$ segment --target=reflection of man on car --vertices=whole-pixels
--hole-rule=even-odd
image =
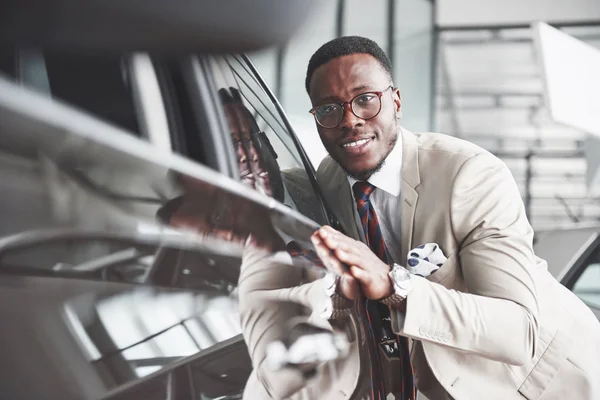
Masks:
[[[158,211],[158,218],[168,225],[178,228],[192,231],[208,239],[224,240],[230,242],[244,245],[250,234],[252,243],[257,246],[272,249],[282,248],[281,240],[268,221],[270,217],[267,209],[241,196],[226,191],[215,185],[192,177],[174,173],[174,179],[179,185],[183,192],[181,196],[170,201]]]
[[[255,119],[250,112],[243,104],[240,92],[234,88],[219,90],[219,95],[223,104],[227,122],[231,132],[231,136],[238,160],[240,175],[243,182],[263,193],[283,202],[284,198],[284,192],[280,169],[277,160],[277,156],[267,136],[259,128]]]

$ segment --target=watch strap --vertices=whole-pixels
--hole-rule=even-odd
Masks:
[[[381,303],[389,307],[391,307],[398,308],[405,300],[407,298],[396,293],[393,293],[393,294],[389,296],[379,300]]]

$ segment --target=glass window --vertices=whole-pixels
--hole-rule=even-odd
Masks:
[[[600,263],[595,263],[587,266],[587,267],[575,284],[573,288],[573,292],[588,304],[594,307],[600,308]]]
[[[50,91],[52,96],[83,109],[91,114],[134,133],[140,133],[131,87],[130,76],[125,57],[120,56],[94,55],[50,53],[45,53],[44,58]]]
[[[226,115],[232,116],[227,107],[237,107],[238,122],[243,121],[239,127],[228,118],[238,156],[242,161],[240,175],[245,182],[270,195],[290,207],[297,210],[314,221],[325,224],[325,220],[320,203],[306,171],[300,153],[292,135],[265,91],[241,56],[230,56],[221,60],[215,60],[221,76],[217,78],[222,97],[226,102]],[[258,161],[253,165],[251,161],[255,153],[258,154]]]
[[[141,117],[142,109],[149,106],[147,98],[141,98],[139,94],[140,89],[136,87],[138,80],[143,80],[145,89],[144,97],[148,97],[148,88],[152,88],[151,78],[155,71],[143,67],[141,58],[148,56],[131,54],[119,55],[62,52],[58,51],[43,51],[33,48],[9,47],[5,46],[0,49],[0,73],[14,78],[22,85],[41,94],[54,98],[76,107],[102,120],[115,125],[137,136],[154,138],[153,134],[165,124],[158,120],[161,116],[161,112],[155,112],[149,117],[154,118],[152,126],[148,126]]]
[[[575,282],[572,288],[573,292],[592,308],[600,309],[600,249],[597,249],[594,253],[588,260],[581,274]]]
[[[345,18],[343,26],[344,30],[343,35],[356,35],[366,37],[376,41],[381,48],[386,50],[388,45],[388,26],[389,0],[373,0],[368,3],[360,0],[346,0],[344,10]]]
[[[277,75],[278,51],[275,47],[253,52],[248,54],[249,57],[257,68],[261,76],[269,87],[275,92],[277,91]]]
[[[313,165],[316,169],[327,153],[320,139],[313,116],[308,111],[313,107],[305,88],[305,78],[310,57],[324,43],[336,37],[336,24],[339,1],[324,1],[316,4],[313,13],[313,17],[306,22],[292,39],[287,43],[282,64],[282,77],[280,90],[281,96],[280,100],[284,107],[289,118]]]
[[[402,124],[412,131],[427,131],[431,129],[432,114],[433,80],[434,56],[433,33],[433,2],[426,0],[405,0],[396,3],[394,21],[395,24],[394,49],[392,62],[394,67],[394,82],[399,89],[402,97],[403,115]]]

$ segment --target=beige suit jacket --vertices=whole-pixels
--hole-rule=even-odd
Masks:
[[[401,196],[402,253],[427,242],[437,242],[448,259],[437,272],[428,278],[417,278],[407,302],[407,313],[403,316],[392,309],[392,324],[396,333],[413,339],[412,358],[418,389],[432,400],[441,399],[530,399],[600,399],[600,323],[586,306],[547,272],[546,262],[535,256],[532,247],[533,231],[527,219],[517,186],[507,167],[497,158],[473,144],[441,134],[427,133],[415,135],[403,128],[401,137],[403,149]],[[316,173],[323,193],[347,234],[358,240],[359,236],[354,216],[354,205],[346,175],[332,159],[326,157]],[[299,398],[350,398],[349,385],[356,385],[359,373],[358,349],[338,367],[339,375],[335,381],[324,379],[309,384],[323,391],[321,396],[313,397],[299,380],[292,382],[299,387],[288,392],[275,390],[276,396],[285,397],[292,393]],[[242,308],[242,325],[247,338],[274,334],[277,318],[257,318],[259,303],[265,304],[264,299]],[[286,385],[260,368],[260,339],[248,341],[257,370],[248,385],[254,387]],[[303,295],[295,288],[296,302],[308,304],[318,291],[308,294],[320,281],[305,286]],[[256,281],[240,291],[255,294]],[[266,267],[266,263],[255,263],[245,273]],[[395,261],[405,265],[406,258]]]

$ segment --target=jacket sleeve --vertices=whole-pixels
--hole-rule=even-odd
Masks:
[[[466,288],[465,292],[450,290],[438,284],[419,277],[415,277],[413,289],[407,298],[406,311],[403,327],[396,325],[397,333],[419,340],[433,342],[482,357],[514,365],[523,365],[534,356],[538,333],[538,309],[536,292],[532,275],[536,262],[532,245],[533,231],[527,219],[518,188],[509,170],[499,159],[488,153],[482,153],[468,159],[462,166],[456,176],[452,189],[450,209],[452,229],[458,245],[457,253],[449,256],[448,263],[456,263],[456,267],[461,269]]]
[[[271,255],[259,249],[246,249],[238,286],[239,307],[242,331],[254,369],[252,380],[253,387],[259,387],[265,399],[295,398],[313,395],[307,381],[299,371],[292,369],[273,371],[265,364],[266,350],[268,344],[283,337],[286,323],[296,317],[310,317],[321,312],[319,308],[327,298],[322,280],[318,279],[304,284],[305,276],[303,269],[291,264],[291,258],[284,252]],[[333,380],[326,368],[312,379]],[[316,323],[325,328],[332,329],[326,320],[318,318],[310,318],[311,323]]]

